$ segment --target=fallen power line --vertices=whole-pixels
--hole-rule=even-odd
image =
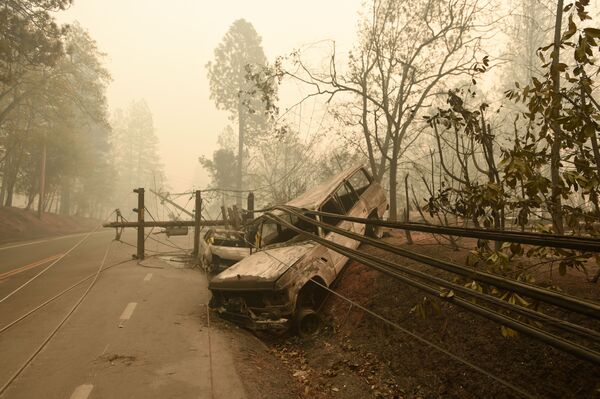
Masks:
[[[562,236],[550,234],[529,232],[522,232],[499,230],[491,230],[433,225],[418,223],[394,222],[371,218],[367,219],[318,211],[308,210],[300,210],[304,213],[353,222],[395,229],[424,232],[445,235],[450,235],[488,240],[511,242],[548,247],[553,247],[594,252],[600,252],[600,239],[588,237],[574,236]]]
[[[300,229],[276,215],[267,212],[267,217],[279,224],[307,236],[312,240],[338,252],[345,256],[381,271],[398,279],[416,288],[420,289],[445,301],[453,303],[477,314],[543,341],[557,348],[600,365],[600,353],[547,332],[539,328],[529,325],[491,309],[483,307],[465,299],[452,295],[400,273],[397,265],[346,247]],[[311,220],[313,224],[333,231],[334,226]],[[354,235],[358,238],[363,236]]]
[[[446,349],[420,335],[401,326],[397,323],[363,306],[316,280],[310,280],[315,284],[330,293],[347,302],[351,305],[359,309],[381,321],[397,329],[403,333],[451,358],[456,361],[484,375],[525,398],[535,398],[535,397],[519,387],[502,378],[495,374],[484,369],[463,357],[453,353]],[[300,271],[295,264],[288,264],[265,250],[267,255],[282,264],[295,269],[295,273]],[[258,250],[259,248],[254,244],[244,238],[245,241],[252,247]]]
[[[338,227],[322,223],[303,215],[295,208],[282,206],[274,208],[291,213],[307,222],[345,236],[410,259],[466,277],[471,278],[476,281],[493,285],[497,287],[523,294],[563,308],[600,319],[600,305],[558,292],[546,289],[533,285],[485,272],[480,271],[451,262],[438,259],[412,251],[388,244],[384,242],[360,235]],[[369,223],[367,219],[360,219],[365,223]]]

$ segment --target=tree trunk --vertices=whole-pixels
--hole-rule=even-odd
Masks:
[[[406,205],[405,212],[405,216],[404,220],[407,224],[410,220],[410,208],[409,189],[408,184],[409,174],[407,173],[404,180],[405,192]],[[413,244],[413,242],[410,230],[405,230],[407,242],[409,244]]]
[[[7,180],[6,178],[7,174],[7,169],[6,162],[4,166],[2,169],[2,182],[0,188],[0,207],[4,206],[4,201],[6,192]]]
[[[38,192],[33,189],[32,188],[28,194],[28,199],[27,204],[25,209],[28,210],[30,210],[32,205],[33,205],[35,198]]]
[[[47,157],[45,139],[44,137],[44,141],[42,149],[41,164],[40,162],[39,198],[38,209],[37,214],[38,218],[41,218],[43,213],[45,209],[44,201],[46,196],[45,184],[46,186],[46,155]]]
[[[17,177],[18,169],[17,165],[11,165],[5,177],[6,178],[5,199],[4,206],[11,207],[13,203],[14,189]]]
[[[244,139],[244,114],[243,107],[240,102],[238,105],[238,158],[236,182],[236,188],[238,192],[236,196],[236,204],[241,210],[242,204],[242,192],[241,194],[243,177],[242,175],[243,171],[243,161]]]
[[[397,178],[398,156],[398,152],[394,145],[393,153],[390,160],[389,181],[389,202],[390,206],[389,211],[389,215],[388,217],[390,221],[396,221],[398,213],[397,212]]]
[[[70,179],[66,177],[63,181],[61,189],[60,202],[60,209],[59,213],[64,216],[69,216],[71,212]]]
[[[553,228],[555,233],[560,235],[564,234],[562,205],[560,185],[560,160],[561,138],[561,128],[559,123],[557,122],[561,100],[560,95],[560,74],[558,69],[558,65],[560,56],[560,45],[563,7],[563,0],[558,0],[557,5],[556,18],[554,34],[554,42],[553,55],[551,67],[551,76],[553,84],[552,115],[551,127],[554,133],[551,149],[551,177],[552,185],[551,200],[549,206],[549,210],[551,211]]]
[[[13,182],[9,182],[9,185],[7,186],[5,203],[4,206],[8,207],[12,207],[13,201],[13,196],[14,184]]]

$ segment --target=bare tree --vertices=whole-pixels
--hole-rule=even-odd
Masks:
[[[329,95],[329,100],[342,92],[358,105],[359,114],[355,116],[361,128],[370,167],[377,180],[381,181],[388,170],[390,197],[390,219],[397,219],[398,167],[402,157],[421,132],[412,128],[420,111],[430,105],[437,93],[436,88],[447,78],[468,73],[475,62],[480,40],[473,32],[476,14],[482,9],[478,0],[421,0],[409,3],[401,0],[373,0],[371,8],[361,22],[359,46],[350,54],[350,66],[348,72],[343,74],[337,72],[335,49],[331,57],[327,73],[314,73],[296,53],[295,63],[297,67],[293,72],[287,71],[281,72],[311,85],[315,91],[308,96]]]

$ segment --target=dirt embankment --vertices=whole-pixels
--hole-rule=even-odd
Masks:
[[[34,212],[12,207],[0,207],[0,243],[4,243],[48,237],[89,231],[99,224],[99,220],[70,216],[63,216],[51,213],[44,213],[40,220]]]
[[[480,398],[484,397],[513,398],[519,395],[495,381],[356,308],[344,300],[330,295],[323,309],[328,328],[319,336],[309,341],[291,337],[269,344],[299,383],[304,384],[304,398]],[[339,293],[443,348],[538,397],[551,398],[600,398],[600,368],[523,335],[511,338],[502,337],[499,325],[437,299],[427,299],[420,291],[360,264],[350,263],[335,290]],[[596,301],[600,300],[600,285],[588,283],[582,273],[560,277],[556,271],[551,276],[546,272],[538,274],[537,282],[558,284],[565,292]],[[454,251],[437,243],[429,235],[412,235],[416,242],[410,249],[463,264],[468,250]],[[361,247],[367,251],[411,267],[429,271],[441,277],[443,273],[403,258],[368,247]],[[404,242],[400,236],[385,239],[397,244]],[[575,322],[574,315],[560,314]],[[589,326],[599,331],[600,325]],[[463,241],[465,248],[472,243]]]

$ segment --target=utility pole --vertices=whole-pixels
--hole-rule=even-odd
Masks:
[[[249,192],[247,199],[247,211],[248,219],[250,220],[254,219],[254,202],[255,198],[253,192]]]
[[[134,192],[138,194],[138,207],[133,209],[134,212],[137,212],[138,217],[137,234],[137,249],[136,258],[139,260],[143,260],[145,255],[145,226],[144,222],[145,206],[144,202],[145,192],[144,188],[133,189]]]
[[[46,149],[46,138],[44,134],[42,149],[41,166],[40,176],[39,193],[38,212],[37,216],[41,219],[44,208],[45,187],[46,173],[46,156],[47,158]]]
[[[193,255],[198,256],[200,251],[199,250],[200,239],[201,221],[202,204],[201,191],[196,189],[195,196],[195,212],[194,217],[195,221],[194,230],[194,246]]]
[[[194,214],[176,203],[170,200],[167,196],[162,194],[162,193],[154,191],[155,190],[150,190],[150,191],[162,200],[172,205],[178,209],[182,212],[194,218]]]

